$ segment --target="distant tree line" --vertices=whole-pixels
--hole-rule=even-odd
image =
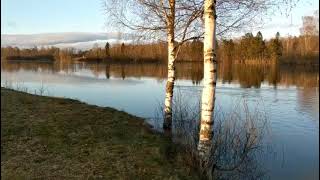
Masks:
[[[304,35],[297,37],[280,37],[279,33],[269,40],[264,40],[261,32],[256,33],[258,34],[247,33],[240,38],[227,40],[227,39],[218,40],[218,61],[237,62],[241,63],[247,60],[268,61],[281,58],[287,61],[295,59],[301,60],[304,59],[318,59],[319,55],[319,42],[318,35]],[[166,62],[167,56],[167,42],[156,42],[158,43],[144,44],[127,44],[123,43],[110,45],[108,42],[104,47],[99,47],[99,44],[94,44],[92,48],[86,51],[76,50],[72,48],[61,49],[56,47],[40,48],[19,49],[18,47],[1,47],[1,57],[9,60],[12,59],[26,59],[34,57],[70,61],[75,58],[81,58],[85,61],[94,59],[98,60],[129,61],[151,61]],[[203,43],[199,40],[194,40],[185,43],[181,48],[181,52],[178,56],[177,61],[202,61],[203,53],[202,55]]]
[[[21,49],[17,47],[13,47],[10,46],[6,47],[2,47],[1,50],[1,59],[5,58],[6,59],[10,60],[31,59],[31,58],[38,59],[44,58],[49,60],[53,60],[57,59],[62,60],[69,60],[71,59],[73,54],[75,54],[75,49],[71,48],[62,49],[54,47],[50,47],[46,48],[45,47],[39,48],[35,46],[36,47],[30,48],[23,48]]]
[[[273,38],[268,41],[264,40],[261,32],[259,31],[255,36],[251,33],[247,33],[239,39],[235,40],[223,40],[218,47],[219,54],[221,59],[238,61],[253,60],[259,60],[263,61],[273,59],[279,59],[282,55],[283,48],[279,33],[277,33],[275,38]]]

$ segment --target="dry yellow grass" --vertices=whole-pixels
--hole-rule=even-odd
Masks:
[[[171,142],[160,134],[155,133],[145,126],[143,120],[123,112],[108,108],[104,108],[85,104],[75,100],[37,96],[1,88],[1,177],[5,179],[32,179],[36,178],[45,179],[197,179],[196,175],[186,165],[179,154],[169,154],[176,152],[172,149]]]

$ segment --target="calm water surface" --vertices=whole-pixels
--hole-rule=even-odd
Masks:
[[[218,75],[217,95],[216,103],[219,108],[226,112],[240,99],[245,99],[249,105],[261,106],[267,114],[270,128],[270,139],[273,151],[261,160],[264,167],[268,172],[267,174],[270,179],[319,179],[319,71],[318,67],[293,67],[272,65],[268,66],[220,65]],[[73,98],[95,105],[112,107],[145,118],[151,118],[155,116],[155,111],[164,98],[166,66],[154,64],[117,64],[113,65],[99,64],[38,63],[22,62],[8,63],[2,61],[1,70],[1,86],[10,86],[15,89],[26,90],[31,93],[43,91],[45,95]],[[192,102],[198,101],[201,93],[202,85],[202,63],[177,63],[177,79],[175,93],[182,94]]]

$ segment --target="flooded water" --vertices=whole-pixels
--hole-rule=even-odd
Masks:
[[[239,99],[245,99],[249,105],[260,105],[266,112],[270,128],[270,140],[272,144],[273,152],[261,160],[269,178],[274,179],[319,179],[319,67],[265,65],[267,66],[232,65],[219,66],[216,101],[216,105],[227,112]],[[145,118],[151,118],[155,116],[155,112],[159,105],[163,102],[165,95],[166,66],[159,64],[114,64],[110,65],[102,64],[35,63],[21,62],[10,63],[2,62],[1,69],[1,85],[34,93],[60,97],[66,97],[101,106],[109,106]],[[175,94],[180,93],[194,102],[199,100],[202,87],[202,63],[177,63],[177,78],[175,90]]]

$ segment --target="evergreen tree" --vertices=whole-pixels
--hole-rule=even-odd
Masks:
[[[262,59],[264,57],[265,53],[264,53],[266,48],[265,43],[263,39],[262,33],[259,31],[256,36],[255,41],[256,41],[255,43],[255,47],[254,47],[256,50],[254,55],[256,59],[257,58]]]
[[[123,42],[121,45],[121,49],[120,47],[121,54],[124,54],[125,46],[125,44]]]
[[[280,35],[278,31],[276,34],[276,36],[273,40],[272,38],[269,45],[269,53],[272,59],[279,59],[282,55],[282,48],[283,50],[282,44],[280,40]]]
[[[107,57],[110,57],[110,46],[108,42],[107,42],[105,46],[105,52]]]

